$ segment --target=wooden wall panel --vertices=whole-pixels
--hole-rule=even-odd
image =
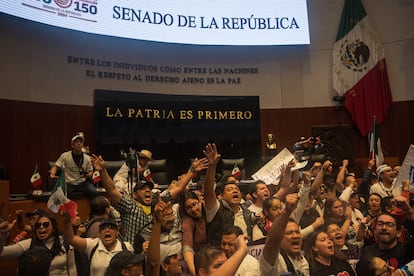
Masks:
[[[78,131],[83,131],[86,136],[86,143],[93,151],[93,107],[84,106],[62,105],[26,102],[6,100],[0,100],[0,122],[1,127],[0,144],[0,164],[4,165],[8,170],[10,178],[10,193],[26,193],[32,188],[29,180],[34,168],[38,164],[41,176],[46,182],[47,172],[47,161],[56,159],[61,152],[70,149],[70,139]],[[262,155],[268,155],[265,144],[266,133],[273,133],[279,149],[287,148],[292,151],[293,142],[303,136],[311,136],[313,126],[351,126],[353,158],[363,158],[368,156],[368,145],[367,138],[362,136],[354,127],[349,114],[344,108],[327,107],[319,108],[261,109]],[[384,123],[379,127],[379,131],[385,155],[395,157],[402,161],[410,144],[414,142],[414,124],[412,120],[412,110],[414,110],[414,101],[394,103]]]
[[[86,136],[86,144],[90,144],[93,140],[92,120],[93,120],[91,107],[24,102],[18,101],[0,100],[1,135],[0,136],[0,164],[2,164],[7,168],[10,179],[10,193],[27,193],[31,188],[30,178],[37,163],[42,178],[44,183],[46,181],[47,164],[48,160],[56,160],[63,151],[70,149],[71,145],[70,140],[76,132],[83,131]]]

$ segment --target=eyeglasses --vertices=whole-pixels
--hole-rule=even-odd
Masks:
[[[233,191],[238,192],[241,190],[237,187],[226,187],[224,190],[224,192],[235,192]]]
[[[377,221],[377,225],[380,227],[384,226],[384,225],[390,228],[391,228],[395,227],[395,223],[391,222]]]
[[[50,222],[44,222],[42,223],[38,222],[35,224],[35,228],[37,229],[41,227],[42,225],[44,228],[48,228],[50,224]]]
[[[109,228],[107,229],[116,230],[119,228],[115,225],[111,224],[102,224],[99,226],[99,230],[103,230]]]

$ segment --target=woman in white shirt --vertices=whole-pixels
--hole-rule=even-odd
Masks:
[[[0,230],[3,237],[0,240],[0,257],[12,257],[19,258],[25,251],[39,246],[44,247],[51,251],[53,258],[50,266],[49,275],[77,275],[77,273],[75,261],[74,248],[63,242],[63,238],[59,234],[56,220],[53,216],[46,214],[40,216],[34,226],[34,234],[33,238],[26,239],[12,245],[4,246],[4,234],[7,234],[5,228],[10,229],[7,225],[4,229]]]

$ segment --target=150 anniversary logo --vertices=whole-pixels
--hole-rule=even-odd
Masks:
[[[65,17],[69,19],[82,20],[94,22],[97,22],[96,16],[98,13],[98,0],[33,0],[29,1],[27,0],[25,1],[21,1],[22,5],[28,8],[31,8],[49,13],[53,13],[60,17]]]

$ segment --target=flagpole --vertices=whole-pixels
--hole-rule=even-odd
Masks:
[[[370,158],[371,160],[374,159],[375,161],[375,148],[376,126],[376,117],[374,114],[373,118],[373,122],[372,129],[370,137],[370,150],[372,149]]]

